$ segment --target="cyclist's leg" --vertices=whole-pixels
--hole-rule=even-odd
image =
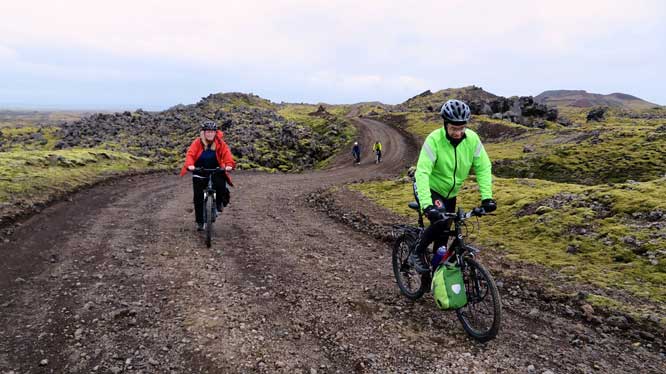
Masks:
[[[451,224],[451,220],[439,220],[441,221],[432,222],[423,232],[417,243],[417,245],[414,251],[414,255],[410,257],[412,262],[419,272],[426,272],[426,268],[430,265],[423,263],[423,256],[428,246],[434,242],[433,250],[447,244],[448,239],[448,235],[442,235],[442,231],[449,231]],[[433,205],[440,207],[445,207],[447,212],[455,212],[456,198],[446,199],[436,192],[431,190]],[[416,189],[414,189],[415,195],[416,197]]]
[[[455,212],[456,204],[456,197],[451,198],[447,199],[435,191],[431,190],[433,205],[439,208],[444,207],[447,213],[451,213]],[[449,235],[437,237],[433,248],[434,250],[438,248],[443,245],[447,245]],[[450,220],[446,220],[446,223],[443,229],[449,231],[453,220],[448,219]]]
[[[197,224],[203,224],[203,210],[204,190],[207,185],[207,179],[203,178],[194,177],[192,178],[193,186],[193,199],[195,214],[195,220]]]
[[[226,186],[226,180],[223,174],[218,173],[213,176],[213,187],[216,191],[216,210],[221,211],[223,206],[227,205],[229,201],[229,197],[228,190]]]

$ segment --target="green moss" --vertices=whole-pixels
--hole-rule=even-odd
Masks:
[[[13,150],[49,150],[53,148],[58,139],[56,133],[58,128],[45,126],[41,127],[29,126],[24,126],[20,127],[4,127],[0,129],[0,143],[4,143],[0,150],[10,151]]]
[[[539,264],[559,270],[581,281],[601,287],[619,288],[657,302],[666,302],[666,275],[663,271],[666,254],[657,250],[666,247],[666,240],[659,234],[658,227],[640,218],[632,218],[631,214],[646,214],[657,209],[666,212],[666,184],[663,179],[624,186],[599,186],[593,187],[528,179],[513,179],[495,178],[494,195],[500,207],[495,215],[484,217],[481,223],[481,230],[475,237],[479,244],[496,248],[501,246],[511,259]],[[379,204],[412,219],[414,215],[406,205],[413,197],[411,184],[384,181],[352,185],[350,188],[361,192]],[[478,186],[470,180],[463,188],[458,198],[458,205],[468,209],[479,204]],[[535,213],[537,207],[551,205],[552,209],[544,210],[541,215]],[[636,240],[626,241],[629,233]],[[656,258],[651,259],[646,255],[651,252]]]
[[[314,112],[319,108],[313,105],[287,105],[278,110],[278,114],[282,116],[286,119],[312,128],[316,132],[322,133],[326,131],[326,126],[328,122],[325,118],[317,116],[312,116],[308,114]]]
[[[591,305],[596,308],[604,309],[614,311],[619,311],[630,316],[636,320],[646,320],[650,315],[655,315],[653,310],[632,304],[623,303],[608,297],[594,294],[590,294],[586,297],[586,301]],[[666,318],[662,318],[657,321],[662,328],[666,328]]]
[[[350,111],[349,107],[341,106],[325,106],[326,113],[313,115],[318,109],[320,105],[292,104],[285,104],[280,107],[277,113],[286,119],[299,125],[307,127],[315,133],[314,138],[303,138],[298,141],[298,148],[300,152],[308,152],[320,158],[324,157],[311,166],[318,168],[326,167],[335,156],[338,150],[356,136],[357,130],[344,116]],[[294,160],[298,159],[298,153],[293,153],[276,157],[282,157],[283,165],[279,170],[300,170],[300,166],[292,165],[293,163],[285,160]]]
[[[154,169],[149,160],[118,152],[98,149],[70,149],[54,151],[34,151],[0,152],[0,203],[16,203],[22,201],[38,201],[52,194],[66,193],[79,187],[94,183],[109,174],[130,171]]]
[[[421,139],[425,139],[431,132],[442,127],[441,117],[439,115],[431,113],[405,113],[407,120],[407,130],[415,135]]]
[[[485,148],[494,164],[494,174],[505,177],[535,178],[561,182],[581,183],[590,185],[611,182],[623,182],[627,180],[647,181],[662,177],[666,168],[666,132],[657,129],[664,124],[662,119],[644,119],[622,116],[612,111],[604,122],[584,122],[587,111],[568,109],[562,113],[579,124],[566,128],[546,120],[546,129],[534,129],[481,115],[473,117],[469,127],[482,134]],[[407,120],[406,129],[422,139],[435,130],[441,128],[441,121],[437,113],[422,110],[402,113]],[[432,95],[415,100],[432,100]],[[494,137],[487,137],[485,133],[492,133]],[[502,137],[502,131],[508,135]],[[480,131],[479,126],[485,127]],[[528,147],[531,151],[525,152]]]
[[[361,192],[363,194],[379,204],[399,214],[407,216],[411,213],[417,216],[411,209],[407,207],[407,203],[414,200],[411,183],[407,183],[391,181],[383,181],[379,182],[373,182],[349,185],[349,189]]]
[[[378,104],[363,104],[355,106],[355,113],[360,116],[367,117],[379,116],[384,115],[389,113],[385,106],[385,105],[377,103]]]

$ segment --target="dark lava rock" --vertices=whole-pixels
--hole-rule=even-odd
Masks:
[[[595,121],[599,122],[604,120],[604,116],[606,112],[606,108],[600,107],[599,108],[595,108],[593,109],[589,112],[588,113],[586,118],[587,122]]]
[[[54,149],[77,147],[107,147],[128,152],[136,156],[149,158],[153,161],[178,167],[182,163],[186,149],[198,134],[199,124],[205,120],[215,120],[224,133],[225,139],[235,157],[240,168],[268,168],[283,171],[298,171],[313,167],[318,162],[331,156],[347,141],[345,128],[351,126],[345,119],[334,116],[321,106],[311,114],[326,119],[326,125],[314,129],[306,125],[289,121],[277,113],[278,106],[257,96],[236,93],[210,95],[194,105],[179,105],[162,112],[148,112],[141,110],[112,114],[103,113],[95,114],[77,121],[62,124],[56,134],[61,139],[55,144]]]

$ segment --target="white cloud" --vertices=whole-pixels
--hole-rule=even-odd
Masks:
[[[17,52],[12,48],[7,47],[0,44],[0,63],[5,62],[12,61],[16,60],[17,56]]]
[[[308,81],[310,84],[347,89],[374,89],[383,90],[406,89],[411,91],[416,90],[427,88],[427,82],[417,77],[401,75],[397,76],[386,76],[374,74],[357,75],[353,74],[340,74],[329,71],[320,71],[309,76]]]
[[[616,27],[648,22],[662,22],[664,7],[655,1],[580,1],[566,0],[554,2],[513,1],[495,2],[445,1],[415,2],[367,0],[360,7],[356,1],[310,1],[302,0],[280,1],[145,1],[123,0],[104,2],[84,0],[54,1],[23,0],[19,2],[7,2],[0,6],[0,43],[11,45],[26,44],[44,44],[86,48],[122,55],[139,55],[188,60],[220,65],[263,61],[312,63],[337,56],[335,51],[349,46],[366,47],[376,53],[398,49],[415,53],[409,44],[416,43],[426,58],[442,58],[459,55],[465,47],[478,48],[488,44],[519,42],[527,49],[545,44],[550,48],[576,45],[588,38],[601,35]]]
[[[120,66],[117,61],[140,61],[189,68],[192,77],[200,70],[221,72],[225,79],[231,74],[254,80],[254,85],[290,82],[302,82],[313,89],[336,89],[345,94],[359,90],[387,95],[408,97],[425,89],[437,89],[459,82],[486,84],[475,80],[479,71],[489,72],[483,76],[501,75],[506,71],[516,71],[515,65],[548,60],[555,67],[569,61],[585,61],[595,55],[610,60],[624,58],[626,66],[664,46],[666,3],[658,0],[589,0],[529,1],[525,0],[485,1],[452,0],[422,1],[344,0],[337,1],[307,0],[242,1],[118,0],[105,2],[86,0],[8,0],[0,2],[0,67],[25,74],[90,79],[141,79],[143,74],[127,64]],[[97,57],[94,61],[84,58],[70,64],[23,56],[22,50],[47,50],[54,55],[76,53]],[[636,34],[635,43],[612,45],[613,39],[622,34]],[[613,47],[598,48],[599,43]]]

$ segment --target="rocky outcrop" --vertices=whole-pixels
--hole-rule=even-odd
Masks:
[[[545,128],[545,121],[558,121],[558,113],[557,108],[536,101],[532,96],[512,97],[508,98],[494,95],[485,91],[481,87],[471,86],[457,89],[451,89],[443,90],[433,93],[429,90],[411,98],[395,108],[400,111],[411,111],[438,112],[443,102],[453,98],[464,101],[469,105],[473,115],[486,115],[496,119],[506,120],[529,127]]]
[[[497,98],[486,104],[492,111],[491,117],[495,119],[502,119],[529,127],[545,128],[545,120],[554,121],[558,121],[558,112],[557,108],[552,107],[536,102],[532,96],[524,96],[523,97],[501,98]],[[474,108],[478,108],[478,103],[472,107],[473,114],[488,114],[488,111],[475,112]]]
[[[593,108],[590,112],[589,111],[586,118],[587,122],[596,121],[594,122],[599,122],[604,120],[604,116],[607,108],[601,107],[597,108]]]
[[[95,114],[78,121],[62,124],[57,134],[60,139],[55,146],[56,149],[75,147],[103,147],[125,151],[138,156],[151,158],[157,162],[177,165],[182,162],[187,148],[198,133],[199,123],[208,119],[216,121],[225,134],[225,139],[241,168],[265,168],[283,171],[297,171],[313,167],[316,163],[333,155],[339,145],[347,141],[344,130],[350,125],[343,119],[333,116],[322,107],[313,114],[327,119],[327,128],[316,131],[306,125],[290,121],[279,115],[274,104],[253,95],[233,93],[210,95],[194,105],[179,105],[162,112],[151,113],[142,110],[110,114]]]

